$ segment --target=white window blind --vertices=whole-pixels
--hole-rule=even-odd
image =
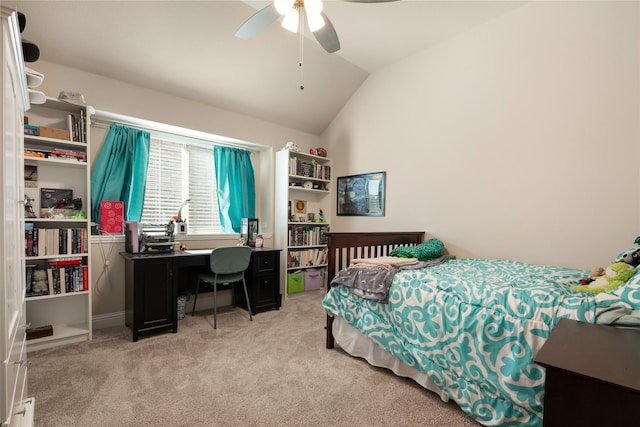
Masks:
[[[149,161],[142,222],[154,224],[165,224],[173,217],[177,215],[183,202],[187,199],[191,200],[182,208],[182,218],[187,220],[188,234],[213,234],[221,232],[217,204],[215,175],[213,155],[213,148],[190,144],[152,136],[150,143]]]
[[[214,162],[213,148],[206,148],[194,146],[189,146],[189,185],[188,189],[190,201],[188,208],[189,215],[188,226],[189,233],[194,234],[205,234],[218,233],[222,232],[219,217]]]

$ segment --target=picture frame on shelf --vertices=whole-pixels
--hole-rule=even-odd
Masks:
[[[34,165],[24,165],[24,182],[25,188],[38,188],[38,167]]]
[[[294,213],[297,214],[306,214],[307,207],[307,202],[304,200],[295,200],[294,203]]]
[[[337,178],[337,216],[385,216],[385,190],[386,172],[375,172],[370,173],[340,177]]]

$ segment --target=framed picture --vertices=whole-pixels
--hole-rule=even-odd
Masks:
[[[305,200],[295,200],[294,203],[294,213],[297,214],[306,214],[306,206],[307,204]]]
[[[258,226],[259,222],[258,218],[242,218],[241,223],[241,237],[244,241],[245,245],[252,247],[255,247],[256,238],[258,234]]]
[[[37,166],[33,165],[24,165],[24,179],[25,185],[24,183],[25,188],[38,188],[38,179]]]
[[[337,215],[342,216],[384,216],[385,212],[385,172],[378,172],[341,177],[337,177]]]

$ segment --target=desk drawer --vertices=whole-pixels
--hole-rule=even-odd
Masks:
[[[278,267],[278,252],[255,252],[254,255],[254,268],[257,273],[267,273],[275,271]]]

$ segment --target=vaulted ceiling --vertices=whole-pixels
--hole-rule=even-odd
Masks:
[[[517,1],[448,1],[404,0],[386,3],[366,4],[335,0],[324,0],[324,12],[332,22],[340,39],[341,49],[333,54],[326,53],[311,35],[301,45],[299,36],[282,29],[278,21],[253,38],[243,40],[233,36],[240,25],[258,10],[268,5],[269,1],[196,1],[184,0],[162,1],[109,1],[87,0],[53,1],[5,1],[27,15],[27,24],[22,36],[40,46],[41,59],[167,93],[318,135],[324,130],[369,74],[492,19],[522,4]],[[37,70],[37,61],[27,65]],[[298,67],[301,56],[304,67]]]

